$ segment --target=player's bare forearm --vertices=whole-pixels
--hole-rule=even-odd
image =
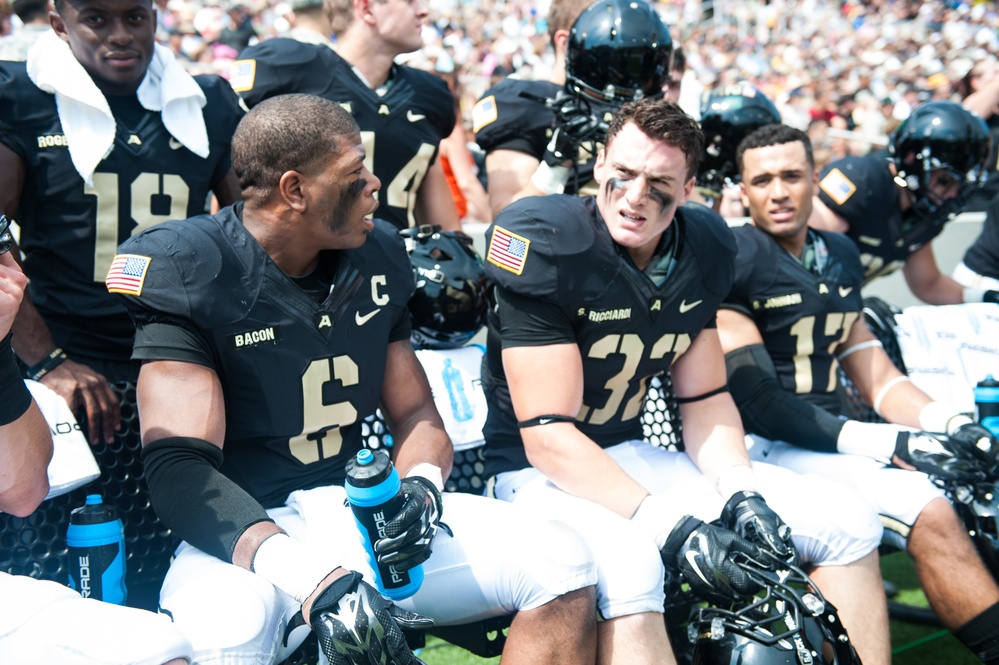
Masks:
[[[51,333],[26,291],[12,327],[13,336],[11,342],[16,354],[26,365],[31,366],[45,358],[55,347]]]
[[[738,466],[750,466],[750,460],[746,450],[742,422],[730,394],[725,392],[700,401],[681,405],[680,410],[683,423],[683,439],[686,453],[713,485],[717,485],[719,479],[726,470]],[[755,489],[748,487],[740,489]]]
[[[53,452],[50,429],[33,400],[27,411],[14,421],[0,428],[0,474],[0,510],[22,517],[32,513],[45,498],[49,489],[49,485],[46,471]]]

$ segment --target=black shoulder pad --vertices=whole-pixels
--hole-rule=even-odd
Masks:
[[[560,86],[544,81],[524,81],[513,79],[505,79],[489,90],[480,98],[473,109],[473,125],[477,143],[486,152],[500,148],[510,141],[516,140],[528,142],[534,155],[540,158],[544,153],[554,118],[553,112],[540,101],[531,97],[546,99],[554,97]],[[523,91],[532,97],[523,96]]]
[[[728,294],[733,280],[736,249],[735,239],[731,230],[721,216],[708,207],[694,203],[688,203],[677,209],[675,223],[682,223],[685,236],[684,251],[691,251],[703,264],[712,266],[711,270],[704,271],[704,286],[710,292],[718,296],[723,297]]]
[[[576,258],[586,254],[593,247],[596,236],[593,225],[595,212],[585,202],[593,200],[567,195],[552,195],[518,200],[503,210],[486,233],[487,248],[485,262],[487,274],[499,284],[521,295],[531,297],[555,297],[559,291],[560,280],[573,278],[571,266]]]

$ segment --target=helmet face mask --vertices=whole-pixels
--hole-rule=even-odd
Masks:
[[[702,132],[704,136],[705,149],[696,178],[696,185],[701,192],[710,196],[719,196],[726,181],[736,182],[738,174],[736,154],[739,143],[751,132],[765,125],[781,123],[781,117],[773,103],[759,90],[749,84],[737,84],[708,91],[703,94],[700,111]]]
[[[481,260],[472,248],[467,236],[452,232],[440,232],[436,227],[422,226],[400,232],[405,240],[416,282],[416,290],[408,304],[412,325],[411,341],[416,348],[437,349],[461,347],[471,340],[485,323],[486,307],[486,275]]]
[[[581,13],[571,29],[566,53],[566,87],[570,93],[619,106],[627,102],[647,97],[661,96],[668,78],[673,46],[668,28],[656,9],[645,0],[599,0]]]
[[[937,101],[920,105],[889,137],[888,152],[896,170],[895,182],[911,193],[914,213],[917,217],[935,224],[942,224],[966,208],[970,194],[985,183],[988,171],[986,165],[992,144],[987,127],[982,120],[956,103]],[[933,173],[941,170],[958,183],[958,192],[952,197],[942,200],[933,194]]]

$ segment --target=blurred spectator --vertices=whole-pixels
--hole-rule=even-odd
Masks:
[[[0,60],[22,61],[26,59],[28,50],[42,34],[50,30],[48,12],[52,9],[49,0],[14,0],[11,7],[23,25],[20,29],[0,38]]]
[[[240,0],[234,0],[226,7],[229,23],[223,27],[219,36],[218,42],[227,46],[235,51],[234,56],[256,41],[257,34],[252,22],[252,15],[248,7]]]
[[[292,11],[293,26],[289,31],[287,36],[300,42],[325,45],[333,49],[333,42],[331,38],[332,31],[329,17],[324,8],[323,0],[290,0],[289,6]]]

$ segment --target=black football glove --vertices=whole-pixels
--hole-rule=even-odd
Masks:
[[[608,126],[591,108],[589,104],[573,95],[561,91],[551,103],[555,115],[553,133],[545,152],[544,161],[551,166],[562,164],[566,161],[577,162],[580,146],[585,144],[602,143],[605,139]]]
[[[982,302],[995,303],[999,303],[999,291],[991,290],[986,290],[983,296]]]
[[[744,555],[758,561],[763,559],[760,551],[755,545],[734,532],[713,524],[709,524],[690,516],[684,516],[672,530],[661,551],[668,578],[676,572],[688,583],[693,593],[706,600],[727,604],[738,598],[750,597],[761,588],[744,570],[735,563],[732,557]]]
[[[386,566],[390,565],[400,571],[411,569],[427,560],[431,555],[433,541],[439,527],[443,509],[442,498],[440,493],[431,481],[419,476],[405,477],[401,482],[401,489],[405,496],[405,501],[399,512],[385,524],[385,537],[374,542],[374,549],[378,563]]]
[[[352,572],[336,580],[319,594],[310,611],[311,625],[318,638],[320,647],[332,665],[425,665],[408,647],[402,629],[425,629],[433,626],[433,621],[418,614],[403,610],[386,599],[364,581],[359,573]]]
[[[791,537],[791,530],[769,506],[759,492],[741,491],[732,495],[722,510],[720,518],[723,525],[757,546],[770,550],[780,559],[792,565],[796,565],[796,552]]]
[[[964,445],[960,440],[953,442],[943,435],[935,435],[924,432],[916,432],[900,431],[897,436],[894,456],[921,472],[925,473],[935,481],[949,481],[974,484],[986,480],[990,471],[989,465],[983,463],[979,457],[968,451],[958,452]]]
[[[960,426],[944,441],[944,445],[956,455],[968,459],[981,461],[989,468],[996,464],[999,453],[999,440],[985,427],[977,423],[971,422]]]

